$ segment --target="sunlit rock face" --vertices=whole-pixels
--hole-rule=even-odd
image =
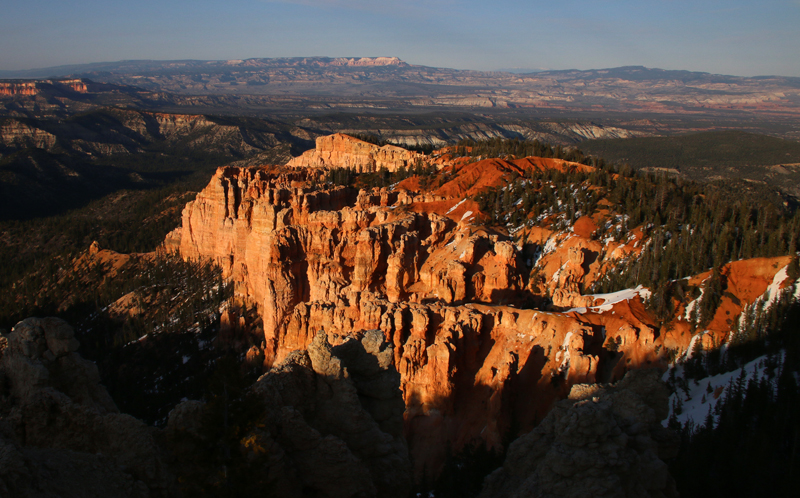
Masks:
[[[357,172],[374,172],[384,168],[390,171],[395,171],[401,168],[410,168],[427,160],[424,155],[391,145],[378,146],[343,134],[335,134],[317,138],[315,149],[306,152],[290,161],[287,165],[295,167],[326,168],[331,168],[335,167],[351,169]]]
[[[488,160],[460,166],[448,182],[433,191],[423,192],[414,177],[390,189],[357,190],[351,187],[320,186],[321,172],[315,168],[220,168],[207,186],[183,211],[182,226],[170,234],[165,244],[188,258],[211,258],[235,284],[239,297],[257,303],[263,322],[265,368],[281,363],[292,351],[306,349],[321,329],[335,346],[368,330],[379,329],[393,348],[393,358],[405,402],[404,425],[416,479],[439,474],[447,455],[474,444],[500,449],[511,430],[523,434],[541,421],[557,400],[565,398],[573,384],[619,380],[632,368],[663,365],[668,351],[685,351],[693,332],[681,305],[671,319],[659,324],[644,307],[649,291],[642,287],[608,295],[588,295],[581,293],[599,274],[625,257],[635,257],[646,242],[641,231],[633,230],[625,241],[597,240],[595,220],[579,218],[568,231],[536,226],[511,237],[476,224],[484,215],[468,196],[491,177],[500,182],[506,172],[524,173],[527,169],[590,168],[558,160],[529,158],[510,161]],[[734,263],[722,270],[743,288],[736,300],[724,298],[719,312],[737,313],[765,291],[776,272],[788,263],[788,258],[777,258],[756,266]],[[721,337],[731,329],[721,320],[710,323],[709,330]],[[535,257],[523,255],[523,244],[539,247]],[[537,309],[546,298],[549,312]]]

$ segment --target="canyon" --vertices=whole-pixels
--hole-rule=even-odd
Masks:
[[[134,192],[120,192],[94,208],[105,218],[122,209],[130,216],[126,226],[109,217],[103,237],[55,258],[38,273],[4,289],[0,357],[0,493],[31,497],[83,484],[108,496],[219,496],[225,489],[241,496],[270,490],[278,496],[403,496],[418,493],[448,496],[541,496],[579,494],[673,497],[693,484],[674,472],[685,450],[675,424],[700,420],[707,408],[735,395],[736,367],[777,371],[784,354],[741,356],[797,303],[800,271],[792,252],[798,220],[776,211],[782,205],[753,201],[750,192],[730,204],[728,191],[603,165],[602,161],[554,147],[516,141],[459,144],[424,153],[368,142],[340,133],[303,139],[295,128],[296,148],[275,133],[277,157],[255,147],[238,161],[198,172],[200,192],[175,191],[158,204]],[[102,115],[122,124],[123,137],[157,137],[176,149],[188,139],[205,146],[236,147],[248,128],[200,115],[120,111]],[[61,241],[22,225],[4,234],[22,256]],[[6,147],[54,147],[31,121],[15,120]],[[85,211],[64,224],[82,234]],[[119,238],[130,230],[150,245]]]
[[[696,335],[691,310],[697,303],[679,303],[667,320],[658,320],[646,306],[651,291],[643,287],[607,294],[582,293],[607,270],[640,253],[651,241],[639,227],[624,237],[598,237],[598,227],[620,223],[611,206],[580,217],[566,227],[551,221],[526,225],[514,233],[482,224],[487,217],[472,197],[484,188],[504,186],[511,176],[533,171],[592,172],[594,167],[562,160],[536,157],[474,160],[449,156],[445,150],[435,156],[443,183],[424,190],[415,176],[389,187],[364,189],[326,183],[324,166],[375,172],[377,147],[342,135],[317,139],[319,149],[302,154],[287,166],[222,167],[183,212],[181,226],[168,235],[164,246],[189,260],[212,260],[234,284],[237,298],[256,305],[262,322],[250,332],[261,338],[256,357],[263,358],[264,371],[282,363],[296,351],[307,349],[322,331],[334,347],[378,329],[392,349],[391,362],[398,372],[405,408],[403,424],[416,482],[440,474],[448,455],[481,445],[491,450],[504,450],[509,439],[529,431],[545,418],[557,401],[566,398],[574,385],[618,381],[630,370],[649,367],[661,368],[688,349],[697,336],[709,348],[731,339],[734,320],[753,304],[795,283],[786,273],[791,257],[763,258],[728,263],[721,268],[727,290],[704,333]],[[693,277],[691,283],[700,286],[711,272]]]
[[[233,60],[125,61],[1,73],[0,87],[0,458],[0,496],[269,496],[344,498],[582,496],[671,497],[777,495],[797,488],[797,428],[800,302],[800,147],[800,79],[780,76],[742,77],[632,66],[582,71],[486,72],[419,66],[394,57],[300,57]]]

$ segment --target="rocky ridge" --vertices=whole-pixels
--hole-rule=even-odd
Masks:
[[[7,154],[24,148],[34,148],[52,152],[74,152],[82,155],[95,156],[141,152],[142,148],[153,142],[162,140],[170,143],[187,142],[188,147],[201,147],[209,151],[246,155],[279,145],[275,133],[254,133],[235,125],[222,124],[201,115],[189,115],[114,109],[110,109],[86,116],[82,119],[59,122],[13,118],[4,119],[0,128],[0,152]]]
[[[0,81],[0,97],[31,96],[38,94],[41,90],[43,86],[54,86],[80,93],[86,93],[88,90],[87,83],[81,79],[64,79],[60,80],[20,81]]]
[[[261,377],[249,390],[253,394],[249,404],[258,403],[263,407],[264,413],[248,425],[239,448],[247,476],[279,497],[312,496],[336,498],[359,497],[406,497],[411,483],[408,452],[403,433],[402,416],[403,408],[397,372],[391,364],[392,346],[386,343],[379,331],[368,331],[336,347],[330,346],[325,333],[320,331],[306,349],[295,351]],[[184,401],[171,412],[166,433],[181,446],[177,452],[185,458],[178,462],[177,471],[196,479],[185,491],[200,492],[205,487],[219,486],[207,461],[198,457],[210,443],[204,431],[209,405],[199,401]]]
[[[6,496],[128,496],[133,497],[174,495],[175,481],[155,440],[153,429],[128,415],[120,413],[100,381],[97,366],[76,354],[79,345],[70,326],[58,318],[31,318],[18,323],[8,336],[8,347],[0,353],[0,481],[0,489]]]
[[[584,71],[554,71],[524,74],[447,69],[407,64],[394,57],[356,58],[307,57],[293,58],[205,61],[125,61],[46,69],[41,72],[20,72],[13,76],[35,77],[57,74],[86,76],[109,83],[134,85],[156,92],[168,91],[193,95],[228,94],[285,95],[289,86],[293,95],[317,96],[326,93],[319,105],[329,105],[332,96],[355,98],[344,105],[361,107],[384,106],[388,102],[405,107],[474,107],[511,108],[538,112],[578,110],[583,111],[622,111],[652,114],[699,113],[723,115],[732,111],[755,113],[778,118],[796,116],[798,89],[795,79],[779,76],[748,78],[683,71],[669,71],[639,67],[626,67]]]

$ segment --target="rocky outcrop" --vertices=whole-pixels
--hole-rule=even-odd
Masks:
[[[319,185],[319,170],[294,168],[220,168],[202,193],[184,208],[182,226],[167,237],[166,246],[191,259],[209,258],[220,265],[242,299],[256,303],[263,321],[264,347],[250,354],[251,361],[263,358],[265,369],[280,364],[296,350],[307,349],[321,328],[335,346],[368,330],[379,329],[393,348],[393,363],[399,372],[406,409],[404,423],[416,479],[438,475],[448,455],[476,445],[501,450],[510,430],[529,431],[574,384],[620,380],[630,369],[661,364],[669,352],[686,350],[692,338],[691,328],[680,311],[673,321],[660,326],[644,307],[650,291],[640,287],[606,295],[585,295],[585,289],[608,267],[641,251],[646,237],[637,227],[622,241],[595,236],[601,220],[584,216],[567,231],[539,226],[522,228],[515,238],[470,223],[473,206],[466,197],[482,185],[481,171],[499,183],[509,174],[548,168],[567,169],[588,167],[564,161],[530,158],[514,160],[488,160],[447,170],[448,181],[431,194],[412,191],[413,178],[392,189],[361,190]],[[760,267],[767,273],[756,279],[763,290],[785,262],[778,258]],[[740,308],[730,308],[733,317],[758,295],[740,292]],[[744,274],[731,281],[746,284]],[[730,309],[724,297],[721,314]]]
[[[88,92],[88,87],[85,81],[80,79],[63,79],[61,80],[46,80],[24,81],[12,81],[0,82],[0,97],[30,96],[34,96],[40,93],[43,87],[55,87],[61,89],[66,89],[73,92],[82,93]]]
[[[504,465],[486,478],[481,498],[552,497],[678,497],[675,484],[663,459],[676,457],[679,444],[678,436],[663,428],[660,423],[668,414],[668,389],[659,379],[659,372],[655,370],[630,371],[624,379],[613,386],[574,385],[568,399],[559,402],[537,428],[511,443]]]
[[[37,148],[47,150],[52,149],[55,145],[57,140],[56,136],[40,128],[31,125],[23,121],[14,119],[6,121],[0,128],[0,143],[6,147],[15,148]]]
[[[248,461],[261,461],[247,472],[265,476],[265,484],[278,497],[302,496],[331,498],[368,497],[407,497],[411,484],[411,467],[403,432],[403,406],[399,376],[392,364],[393,346],[385,341],[381,332],[374,330],[359,335],[361,340],[353,338],[336,347],[331,346],[324,332],[319,332],[306,350],[293,352],[258,380],[251,389],[265,410],[265,415],[244,435],[240,449]],[[170,415],[168,431],[173,439],[180,440],[182,435],[193,436],[198,449],[209,444],[201,435],[205,407],[201,402],[187,401],[175,408]],[[183,453],[194,454],[194,449],[183,448]]]
[[[167,496],[172,493],[174,481],[162,458],[151,428],[130,416],[120,413],[104,387],[100,385],[97,367],[77,354],[78,343],[70,326],[58,318],[29,318],[17,324],[8,336],[8,345],[0,360],[0,488],[5,496],[113,496],[126,497]]]
[[[338,133],[332,135],[316,138],[316,148],[292,159],[287,165],[293,167],[328,168],[336,167],[352,169],[358,172],[374,172],[384,168],[390,171],[395,171],[401,168],[409,168],[427,162],[427,156],[398,147],[390,145],[379,146],[342,134]]]
[[[182,227],[170,234],[166,244],[188,258],[210,258],[222,266],[224,275],[234,281],[240,297],[256,302],[263,318],[265,367],[281,364],[295,350],[307,349],[318,331],[323,328],[334,345],[366,330],[379,329],[393,346],[393,363],[399,372],[406,406],[405,425],[417,477],[437,474],[450,448],[458,449],[477,442],[499,449],[513,421],[526,429],[543,416],[552,402],[566,395],[571,384],[600,380],[603,328],[584,324],[580,317],[511,308],[529,299],[525,289],[525,268],[518,249],[504,236],[465,225],[434,213],[412,211],[416,198],[413,193],[368,192],[339,187],[322,191],[306,186],[312,171],[220,168],[209,185],[184,210]],[[529,392],[531,396],[519,397],[516,392]]]
[[[396,57],[362,57],[360,58],[336,58],[327,64],[321,63],[320,65],[334,66],[360,67],[389,66],[408,66],[408,64]]]
[[[209,397],[207,401],[183,401],[170,412],[166,430],[155,429],[119,411],[98,379],[98,369],[75,352],[79,346],[69,325],[57,318],[30,318],[18,323],[7,337],[8,346],[0,350],[0,496],[127,497],[177,496],[187,493],[214,496],[213,490],[232,489],[254,490],[253,485],[267,487],[272,496],[349,498],[388,497],[405,498],[412,484],[411,467],[403,426],[404,407],[399,374],[393,365],[394,349],[379,330],[360,332],[334,347],[321,330],[305,351],[295,351],[249,387],[239,400],[224,394],[224,398]],[[240,482],[229,481],[229,473]]]
[[[0,82],[0,96],[11,97],[19,95],[26,96],[32,96],[38,93],[36,82]]]

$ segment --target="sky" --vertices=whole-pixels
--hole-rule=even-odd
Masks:
[[[317,56],[344,57],[395,56],[411,64],[474,70],[521,69],[594,69],[633,65],[746,76],[763,75],[800,76],[800,0],[473,0],[226,0],[101,0],[0,0],[0,70],[20,70],[71,64],[138,59],[199,59],[204,60]]]

